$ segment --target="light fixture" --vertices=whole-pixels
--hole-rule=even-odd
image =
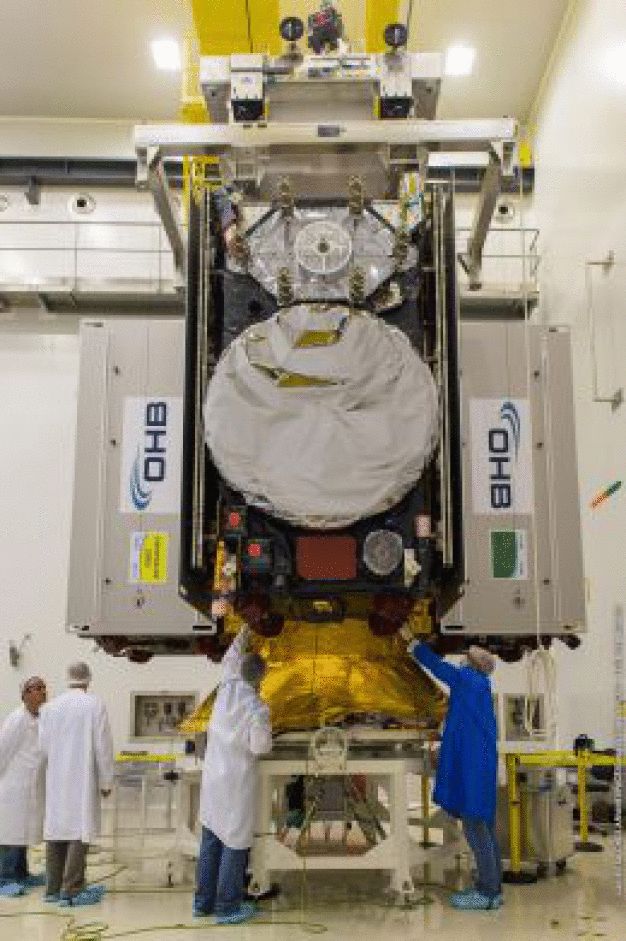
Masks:
[[[160,39],[151,41],[151,50],[153,58],[158,69],[169,71],[180,71],[182,66],[181,63],[181,53],[179,43],[171,39]]]
[[[623,42],[608,49],[604,59],[604,69],[606,74],[610,79],[619,84],[626,85],[626,43]]]
[[[448,76],[466,76],[471,74],[476,56],[476,52],[475,48],[459,44],[451,46],[447,49],[445,60],[445,74]]]

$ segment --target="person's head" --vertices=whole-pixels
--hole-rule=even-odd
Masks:
[[[68,686],[72,688],[76,688],[87,689],[90,685],[92,676],[89,666],[83,662],[77,661],[70,665],[67,672]]]
[[[21,698],[27,710],[33,715],[38,715],[41,706],[46,702],[47,696],[47,690],[45,682],[40,676],[32,676],[23,683],[21,689]]]
[[[471,645],[467,653],[467,661],[469,665],[478,671],[488,676],[492,674],[495,668],[496,662],[495,657],[488,651],[476,645]]]
[[[267,668],[266,663],[263,657],[256,653],[248,653],[244,655],[241,666],[241,674],[243,679],[256,689],[258,690],[265,675]]]

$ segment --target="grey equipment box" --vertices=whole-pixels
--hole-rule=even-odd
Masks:
[[[442,620],[442,632],[519,637],[538,633],[563,636],[584,630],[585,605],[570,340],[569,329],[503,322],[465,322],[461,324],[463,484],[463,505],[466,575],[464,594]]]
[[[548,770],[532,769],[525,772],[526,781],[523,785],[522,808],[522,820],[526,822],[526,831],[522,839],[522,860],[542,868],[555,866],[559,869],[563,867],[567,859],[574,855],[573,799],[567,785],[557,783],[556,772],[552,769]],[[507,787],[498,788],[496,830],[502,856],[508,859],[510,853]]]
[[[67,616],[68,625],[84,636],[175,637],[214,633],[214,626],[178,596],[180,476],[182,441],[182,395],[184,352],[184,328],[182,320],[145,319],[82,321],[80,329],[80,360],[73,514]]]

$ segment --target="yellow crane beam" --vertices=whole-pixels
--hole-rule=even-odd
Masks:
[[[384,32],[386,26],[399,21],[400,13],[400,5],[399,0],[367,0],[366,7],[365,36],[365,48],[368,53],[380,52],[385,51]]]
[[[279,8],[279,0],[192,0],[191,4],[194,23],[201,55],[226,55],[249,52],[279,54],[282,45],[278,29],[280,19]]]

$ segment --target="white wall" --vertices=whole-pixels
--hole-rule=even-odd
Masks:
[[[29,157],[120,158],[134,158],[134,126],[136,122],[129,121],[43,118],[0,116],[0,136],[3,156]]]
[[[78,282],[83,285],[113,278],[121,284],[160,284],[170,288],[173,277],[173,261],[168,241],[150,195],[130,189],[115,189],[80,187],[43,188],[38,205],[30,205],[20,187],[4,187],[0,192],[0,286],[61,283],[71,286]],[[75,209],[74,200],[80,195],[90,196],[96,201],[93,211],[84,215]]]
[[[534,211],[542,236],[542,315],[548,322],[569,323],[572,328],[584,552],[589,594],[588,618],[589,630],[582,651],[572,654],[559,649],[559,692],[562,739],[567,745],[577,732],[586,731],[602,743],[610,744],[613,730],[612,608],[618,601],[626,605],[626,488],[595,512],[588,505],[597,490],[619,478],[626,482],[626,404],[613,414],[609,405],[591,402],[591,375],[585,291],[585,260],[602,258],[610,249],[615,251],[616,265],[606,277],[596,268],[593,280],[598,322],[600,391],[606,395],[626,384],[626,318],[623,311],[626,286],[626,72],[620,84],[607,74],[607,59],[613,57],[626,68],[626,4],[621,0],[581,0],[539,115],[535,149],[536,179]]]

